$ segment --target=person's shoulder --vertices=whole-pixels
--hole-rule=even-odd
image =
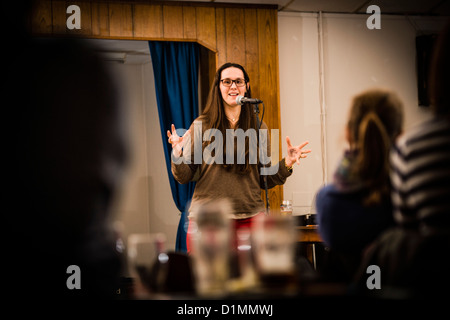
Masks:
[[[429,139],[434,139],[440,136],[450,136],[450,122],[445,118],[435,116],[431,118],[413,126],[398,139],[396,143],[395,149],[402,154],[406,156],[418,147],[422,146],[424,142],[429,141]]]
[[[343,191],[338,188],[335,184],[330,184],[321,188],[318,192],[316,198],[316,203],[317,211],[322,211],[325,213],[330,210],[332,211],[351,211],[360,210],[362,197],[365,195],[363,190],[348,191]],[[346,214],[343,212],[341,212],[341,214]]]
[[[340,201],[339,192],[334,184],[329,184],[319,189],[316,196],[316,206],[319,212],[320,211],[324,211],[319,209],[325,209],[326,207],[333,206],[338,202]]]
[[[450,128],[450,122],[446,118],[440,117],[435,116],[428,120],[422,122],[416,125],[409,130],[401,139],[401,141],[405,141],[405,143],[410,143],[420,139],[425,138],[433,134],[438,131],[448,131]]]
[[[328,184],[319,189],[317,197],[325,197],[333,195],[338,193],[338,191],[335,185],[333,184]]]
[[[346,214],[347,210],[342,210],[343,206],[344,208],[342,199],[341,194],[336,188],[335,184],[329,184],[321,188],[320,188],[316,196],[315,205],[316,207],[317,221],[319,225],[319,229],[322,237],[323,237],[325,242],[329,244],[333,242],[331,235],[332,230],[336,230],[337,226],[342,224],[342,216]]]

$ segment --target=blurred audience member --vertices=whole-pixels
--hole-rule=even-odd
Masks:
[[[450,251],[450,97],[450,84],[449,80],[450,68],[450,23],[440,35],[431,65],[430,82],[430,93],[434,117],[406,133],[398,142],[391,156],[392,169],[392,196],[395,223],[399,226],[387,232],[374,243],[372,249],[368,251],[367,258],[361,269],[362,274],[367,265],[374,264],[379,265],[383,275],[381,279],[382,289],[387,287],[399,297],[427,297],[439,295],[450,286],[450,259],[447,255]]]
[[[393,192],[394,216],[397,223],[405,228],[442,229],[449,230],[450,224],[450,128],[450,87],[449,83],[450,61],[450,36],[447,30],[440,39],[432,69],[434,76],[430,80],[431,98],[433,102],[432,109],[434,115],[431,120],[425,122],[413,129],[400,139],[392,155],[393,172],[392,176]]]
[[[350,281],[359,265],[362,251],[370,243],[382,232],[392,225],[392,210],[390,197],[389,166],[389,153],[394,141],[402,131],[403,119],[403,104],[394,93],[385,90],[373,89],[360,94],[353,99],[346,131],[346,135],[349,145],[334,175],[333,183],[321,189],[316,198],[317,215],[320,235],[329,250],[326,263],[321,271],[323,276],[329,280],[342,281]]]
[[[114,233],[109,226],[109,211],[112,198],[119,183],[126,161],[125,129],[116,87],[100,58],[79,39],[35,39],[24,37],[17,53],[6,68],[7,82],[4,88],[13,99],[10,105],[14,116],[9,119],[14,123],[11,133],[13,167],[10,187],[11,195],[6,201],[11,201],[8,218],[14,231],[9,237],[8,245],[13,246],[9,260],[14,288],[30,299],[67,297],[113,298],[118,288],[121,264],[115,245]],[[81,289],[69,289],[65,283],[74,271],[67,273],[67,268],[73,264],[80,268]]]

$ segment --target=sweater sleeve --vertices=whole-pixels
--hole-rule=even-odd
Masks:
[[[184,184],[185,184],[193,180],[194,176],[196,172],[197,166],[188,164],[182,162],[182,163],[177,164],[172,161],[171,162],[171,170],[174,177],[179,183]]]
[[[183,148],[181,155],[179,157],[175,157],[171,152],[171,170],[175,180],[182,184],[185,184],[193,180],[194,177],[199,166],[199,164],[196,164],[194,160],[194,136],[195,132],[194,125],[193,123],[190,128],[191,132],[190,139],[186,142],[190,144],[190,148]]]
[[[268,177],[267,178],[268,189],[270,189],[278,185],[283,185],[286,181],[288,177],[293,173],[286,168],[285,159],[283,158],[275,167],[270,169],[266,168],[269,171],[273,170],[277,170],[276,173],[272,174],[264,175],[265,174],[260,174],[260,185],[263,190],[264,187],[264,176]],[[259,170],[263,169],[265,168],[259,168],[261,169]]]
[[[285,164],[285,160],[284,158],[276,164],[272,166],[271,160],[268,164],[263,165],[259,168],[260,172],[260,187],[264,190],[264,176],[267,176],[267,180],[268,190],[278,185],[283,185],[288,177],[293,173],[288,171]],[[271,153],[271,143],[270,136],[267,132],[267,139],[266,154],[270,159]],[[263,122],[260,129],[268,129],[267,125]]]

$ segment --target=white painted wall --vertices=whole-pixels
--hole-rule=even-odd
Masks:
[[[396,16],[381,16],[381,30],[369,30],[366,26],[366,21],[369,15],[322,14],[323,51],[320,51],[319,22],[319,14],[311,13],[279,13],[278,19],[281,119],[282,136],[290,135],[292,141],[297,144],[308,139],[313,152],[294,171],[294,175],[289,178],[284,187],[284,198],[293,201],[294,214],[304,214],[310,211],[313,198],[320,186],[332,180],[332,175],[346,145],[344,130],[352,97],[362,91],[374,87],[383,87],[396,91],[405,104],[405,130],[428,117],[428,111],[418,106],[415,58],[415,37],[420,32],[440,31],[446,20],[441,18],[423,18]],[[320,91],[321,72],[323,72],[323,96]],[[323,68],[320,67],[320,52],[323,56]],[[282,149],[284,156],[287,147],[283,143]],[[326,134],[321,136],[321,123]],[[321,109],[325,111],[321,122],[321,113]],[[323,97],[323,108],[320,102]],[[324,136],[324,144],[320,143]]]
[[[157,107],[156,96],[152,64],[148,63],[143,66],[143,71],[142,75],[143,83],[143,92],[145,107],[146,134],[147,140],[147,163],[148,177],[149,197],[148,201],[149,219],[149,229],[150,233],[163,232],[166,236],[168,250],[174,250],[175,248],[177,230],[180,214],[173,200],[168,177],[165,161]]]
[[[119,83],[122,90],[125,107],[128,112],[130,151],[130,161],[121,190],[118,194],[113,205],[114,220],[121,225],[123,238],[125,241],[130,233],[154,233],[161,232],[165,234],[167,239],[166,246],[168,250],[173,250],[175,246],[177,229],[180,213],[173,202],[165,164],[154,86],[152,63],[138,64],[123,64],[111,63],[111,67],[116,74],[116,79]]]

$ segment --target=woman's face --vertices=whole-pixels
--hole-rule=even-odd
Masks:
[[[244,86],[240,87],[236,85],[236,82],[232,82],[231,86],[228,87],[223,84],[223,81],[220,81],[220,89],[222,96],[223,100],[227,105],[232,107],[237,105],[236,100],[238,95],[244,96],[247,91],[249,85],[247,82]],[[231,80],[239,80],[244,81],[244,75],[242,70],[234,67],[230,67],[222,71],[220,80],[228,79]]]

